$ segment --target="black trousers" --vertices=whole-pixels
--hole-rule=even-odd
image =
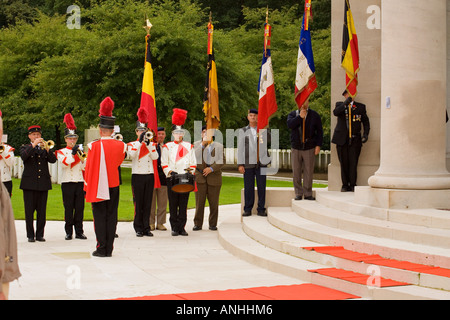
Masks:
[[[170,179],[168,179],[167,182],[168,195],[170,215],[169,222],[170,222],[172,231],[179,232],[185,230],[185,226],[187,221],[187,207],[190,193],[177,193],[172,191],[172,184]]]
[[[7,190],[11,198],[12,195],[12,191],[13,187],[12,181],[7,181],[3,182],[3,183]]]
[[[44,230],[46,222],[46,210],[48,195],[48,191],[23,190],[23,194],[25,214],[26,226],[27,238],[42,238],[44,235]],[[35,233],[33,224],[34,220],[34,213],[36,210],[36,233]]]
[[[349,188],[353,189],[356,185],[357,179],[357,172],[358,160],[361,152],[362,144],[360,140],[358,141],[353,141],[349,146],[348,142],[341,146],[337,145],[337,150],[338,158],[340,162],[341,173],[342,187],[345,188]]]
[[[261,175],[261,168],[259,167],[257,168],[245,168],[244,179],[244,193],[245,199],[244,208],[244,212],[251,212],[254,205],[255,199],[254,186],[255,188],[255,177],[256,179],[258,197],[258,201],[257,212],[261,213],[265,212],[266,183],[266,175]]]
[[[110,200],[92,203],[92,207],[94,222],[94,226],[97,243],[96,249],[98,253],[109,256],[112,254],[118,218],[118,207],[120,190],[118,186],[114,188],[109,188],[110,196]]]
[[[73,235],[73,230],[75,227],[75,234],[80,235],[84,233],[83,228],[84,209],[85,205],[84,195],[85,193],[83,189],[85,183],[81,182],[67,182],[61,184],[62,195],[63,199],[65,223],[65,231],[67,235]]]
[[[136,232],[142,232],[144,233],[150,231],[150,226],[149,222],[152,203],[154,184],[154,174],[132,174],[131,185],[132,185],[133,199],[135,211],[134,216],[134,221],[133,225]]]

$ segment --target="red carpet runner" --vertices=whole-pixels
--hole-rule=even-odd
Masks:
[[[207,292],[172,294],[126,298],[121,298],[116,300],[335,300],[356,299],[360,297],[325,287],[312,284],[303,284],[299,285],[249,288],[244,289],[216,290]],[[323,246],[319,247],[304,247],[303,249],[329,255],[340,258],[357,262],[406,270],[445,277],[450,277],[450,269],[430,266],[403,261],[383,258],[378,255],[371,255],[347,250],[342,247],[330,246]],[[331,277],[332,277],[359,284],[366,285],[370,276],[346,270],[334,268],[322,268],[308,271]],[[410,284],[389,279],[380,278],[380,287],[404,286]]]
[[[116,300],[337,300],[354,299],[359,297],[346,293],[313,284],[300,284],[300,285],[265,287],[261,287],[241,289],[233,289],[221,291],[218,290],[206,292],[190,293],[171,294],[152,296],[148,296],[128,298],[121,298]]]
[[[383,258],[378,255],[371,255],[363,253],[360,253],[344,249],[343,247],[327,246],[321,247],[304,247],[303,249],[333,256],[348,260],[381,266],[389,267],[399,269],[440,276],[446,277],[450,277],[450,269],[448,269],[420,264],[413,263],[406,261],[401,261],[390,259]]]

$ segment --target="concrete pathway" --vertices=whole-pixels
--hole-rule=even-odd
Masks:
[[[119,238],[115,239],[113,256],[109,258],[97,258],[90,254],[95,250],[96,240],[92,222],[85,222],[84,227],[87,240],[74,239],[69,241],[64,240],[64,222],[48,221],[45,230],[46,242],[27,243],[24,221],[16,221],[20,269],[23,276],[10,285],[10,300],[29,299],[59,299],[63,300],[78,299],[107,299],[176,293],[184,293],[266,286],[301,284],[299,280],[263,269],[239,259],[231,254],[220,245],[217,231],[210,231],[207,224],[208,210],[205,210],[205,224],[202,231],[192,231],[194,210],[189,210],[186,229],[190,236],[171,237],[170,224],[166,222],[167,231],[154,231],[154,237],[137,238],[133,229],[132,222],[119,222],[117,230]],[[240,204],[221,206],[219,216],[219,229],[221,222],[231,217],[240,217]]]

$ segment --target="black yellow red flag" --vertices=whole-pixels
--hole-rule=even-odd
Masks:
[[[203,105],[203,109],[205,116],[205,120],[208,131],[207,136],[209,141],[211,141],[212,135],[211,137],[212,132],[208,129],[217,129],[220,124],[219,102],[218,87],[217,76],[217,72],[214,54],[213,43],[213,39],[214,27],[210,21],[208,24],[208,46],[207,51],[208,59],[206,79],[205,83]]]
[[[342,52],[341,65],[346,72],[346,88],[348,92],[351,97],[355,97],[357,94],[358,77],[358,73],[360,69],[359,64],[359,55],[358,40],[354,23],[352,12],[351,12],[349,0],[345,0],[345,5],[344,22],[343,31]]]

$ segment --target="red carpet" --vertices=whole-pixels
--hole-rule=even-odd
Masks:
[[[333,268],[322,268],[324,269],[308,270],[308,271],[331,277],[340,279],[354,283],[365,285],[367,285],[368,281],[371,276],[341,269]],[[380,287],[404,286],[410,284],[403,282],[401,282],[389,279],[381,278],[380,276]]]
[[[418,272],[420,273],[431,274],[446,277],[450,277],[450,269],[448,269],[420,264],[413,263],[406,261],[401,261],[390,259],[383,258],[378,255],[371,255],[347,250],[342,247],[332,246],[325,246],[321,247],[304,247],[303,249],[333,256],[353,261],[382,266]]]
[[[217,290],[207,292],[189,293],[171,294],[152,296],[147,296],[128,298],[121,298],[115,300],[336,300],[355,299],[360,297],[356,296],[332,289],[312,284],[300,284],[300,285],[265,287],[261,287],[225,290],[221,291]]]

